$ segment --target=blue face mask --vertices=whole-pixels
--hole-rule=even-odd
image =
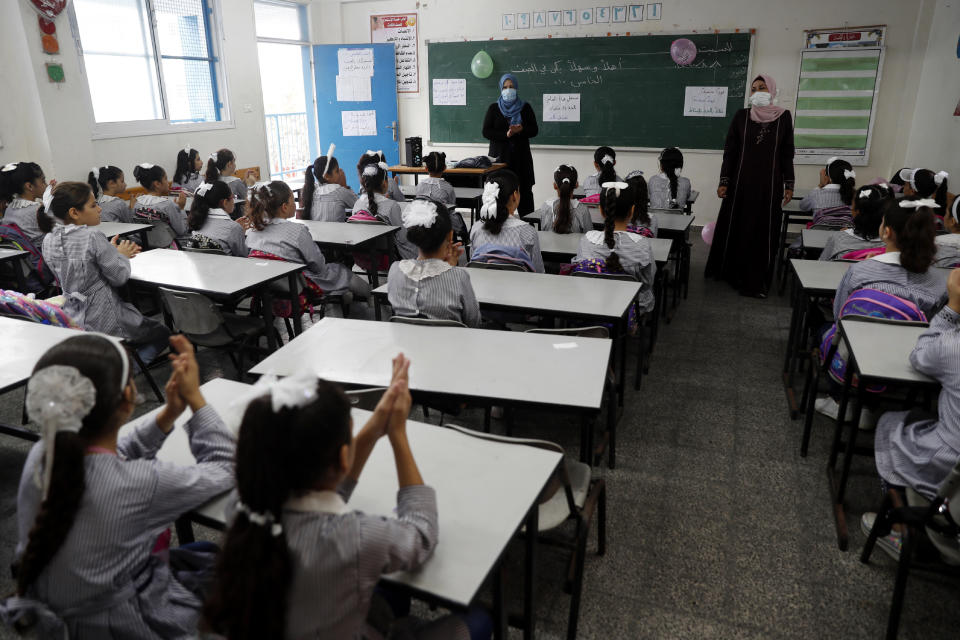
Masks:
[[[517,96],[517,92],[515,88],[504,88],[501,92],[501,96],[504,101],[509,103],[515,101]]]

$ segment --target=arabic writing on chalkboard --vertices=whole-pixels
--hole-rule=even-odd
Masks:
[[[395,47],[397,91],[401,93],[419,93],[419,86],[417,13],[371,16],[371,41],[375,43],[393,43]]]

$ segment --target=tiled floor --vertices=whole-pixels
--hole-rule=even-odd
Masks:
[[[800,421],[790,421],[779,376],[789,317],[784,297],[765,300],[742,298],[725,285],[701,279],[706,249],[697,239],[689,299],[682,302],[671,324],[663,325],[650,369],[640,392],[629,392],[619,430],[617,470],[597,469],[609,485],[607,556],[588,557],[579,638],[816,638],[871,639],[883,636],[893,583],[894,563],[878,551],[870,565],[860,564],[858,554],[864,539],[857,524],[860,512],[874,508],[880,496],[872,459],[856,459],[850,497],[851,544],[848,552],[837,550],[824,472],[830,424],[818,416],[809,457],[799,458]],[[916,574],[909,582],[900,638],[956,638],[960,628],[959,581]],[[538,595],[538,638],[565,638],[569,597],[559,589],[564,566],[554,549],[541,552]],[[27,446],[6,437],[0,445],[0,565],[7,566],[15,544],[15,492]],[[561,416],[518,415],[516,435],[536,434],[560,441],[576,455],[577,430]],[[0,398],[0,419],[17,420],[23,395],[16,393]],[[203,356],[204,376],[214,377],[230,366],[207,354]],[[12,584],[6,571],[0,578],[0,593],[10,592]],[[477,425],[480,416],[467,416],[457,422]]]

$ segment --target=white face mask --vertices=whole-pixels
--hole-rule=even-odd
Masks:
[[[756,106],[769,106],[771,102],[771,95],[769,92],[759,91],[754,93],[750,97],[750,101],[751,105]]]

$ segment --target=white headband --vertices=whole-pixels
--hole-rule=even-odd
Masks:
[[[608,154],[605,154],[601,160],[601,164],[613,164],[615,161],[613,157]]]
[[[935,200],[928,198],[923,199],[911,200],[900,200],[898,205],[902,208],[914,208],[914,209],[922,207],[939,208],[939,206]]]
[[[203,197],[213,186],[213,184],[207,182],[203,182],[195,188],[195,195]]]
[[[840,160],[840,158],[836,156],[832,156],[834,157],[829,158],[826,163],[825,167],[829,172],[829,168],[835,161]]]
[[[630,186],[624,182],[606,182],[601,185],[601,189],[615,189],[617,196],[619,196],[620,190],[628,188]]]
[[[44,210],[49,212],[52,204],[53,198],[53,186],[48,184],[43,193],[42,199]]]
[[[276,538],[283,532],[282,524],[275,522],[275,516],[270,512],[255,512],[242,502],[238,502],[236,506],[236,510],[241,513],[245,514],[246,518],[253,524],[264,527],[269,526],[271,535]]]
[[[943,182],[945,180],[950,176],[946,171],[938,171],[934,176],[934,180],[935,184],[939,187]]]
[[[432,227],[438,216],[437,207],[433,202],[423,199],[417,199],[410,203],[403,211],[401,216],[403,227],[408,228],[416,226],[421,226],[427,228]]]
[[[155,165],[151,163],[145,163],[147,162],[143,163],[140,163],[138,166],[143,169],[148,170],[152,169]]]
[[[326,155],[329,165],[329,161],[333,156],[336,146],[334,143],[331,143],[328,148]]]
[[[12,162],[3,166],[0,170],[0,172],[7,172],[15,170],[18,166],[20,162]]]
[[[953,203],[951,207],[950,212],[952,216],[956,222],[960,223],[960,206],[960,197],[955,197]]]
[[[626,180],[629,180],[635,177],[642,176],[644,175],[642,170],[633,170],[626,176]]]
[[[898,174],[901,179],[909,182],[912,187],[916,190],[915,176],[917,169],[905,169],[907,168],[899,170]]]
[[[367,150],[364,155],[367,156],[374,156],[383,157],[383,155],[382,150],[372,151],[374,150]]]
[[[484,220],[496,218],[497,212],[497,201],[500,191],[500,185],[496,182],[492,181],[485,184],[483,193],[481,197],[482,201],[482,205],[479,212],[479,218]]]

